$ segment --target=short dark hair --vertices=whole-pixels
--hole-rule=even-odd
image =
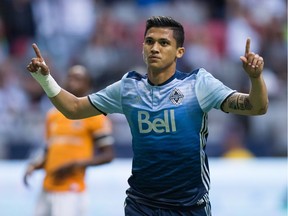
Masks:
[[[146,27],[145,31],[144,36],[145,37],[148,30],[153,27],[165,27],[169,28],[173,30],[173,37],[175,38],[177,45],[177,47],[182,47],[184,43],[184,29],[182,25],[171,17],[163,16],[153,16],[146,20]]]

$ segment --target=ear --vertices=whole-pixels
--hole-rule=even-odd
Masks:
[[[181,58],[184,54],[185,52],[185,48],[184,47],[181,47],[177,48],[177,51],[176,56],[177,58]]]
[[[144,57],[144,47],[145,43],[143,41],[142,46],[142,54]]]

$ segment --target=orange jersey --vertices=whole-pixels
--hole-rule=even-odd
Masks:
[[[111,123],[109,119],[103,115],[96,116],[89,118],[78,120],[69,120],[64,115],[54,108],[48,112],[46,122],[46,134],[48,149],[46,157],[45,168],[46,175],[44,179],[43,186],[46,191],[83,191],[85,188],[85,184],[84,180],[85,176],[85,169],[78,169],[65,178],[56,181],[51,172],[52,171],[60,166],[73,161],[78,160],[92,159],[94,152],[95,139],[97,140],[96,145],[107,145],[112,144],[112,140],[107,139],[107,135],[110,136],[112,131]],[[101,143],[101,138],[106,141]]]

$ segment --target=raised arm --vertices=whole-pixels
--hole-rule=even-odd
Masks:
[[[45,63],[40,51],[36,44],[31,45],[35,51],[36,57],[31,59],[31,62],[28,64],[27,69],[35,79],[42,87],[51,101],[58,110],[69,119],[78,119],[85,118],[101,114],[96,108],[92,106],[87,97],[77,97],[65,90],[61,88],[53,78],[50,73],[49,67]]]
[[[257,54],[250,52],[250,39],[248,38],[246,42],[245,55],[240,57],[243,65],[243,68],[248,75],[250,79],[251,85],[249,94],[241,93],[236,93],[228,97],[222,105],[222,111],[228,112],[236,114],[249,115],[262,115],[266,113],[268,108],[268,96],[265,82],[264,81],[262,73],[263,72],[264,62],[263,58]]]

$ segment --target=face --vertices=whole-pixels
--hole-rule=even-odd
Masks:
[[[159,72],[166,71],[170,69],[174,72],[176,67],[176,59],[182,57],[184,53],[184,47],[177,47],[175,38],[173,36],[173,30],[166,28],[159,28],[153,27],[148,30],[144,40],[143,47],[143,55],[144,61],[148,67],[148,72]]]
[[[89,81],[87,76],[85,72],[82,67],[74,66],[76,67],[72,67],[68,73],[68,75],[66,81],[66,90],[67,90],[73,94],[80,97],[85,95],[89,89]]]

